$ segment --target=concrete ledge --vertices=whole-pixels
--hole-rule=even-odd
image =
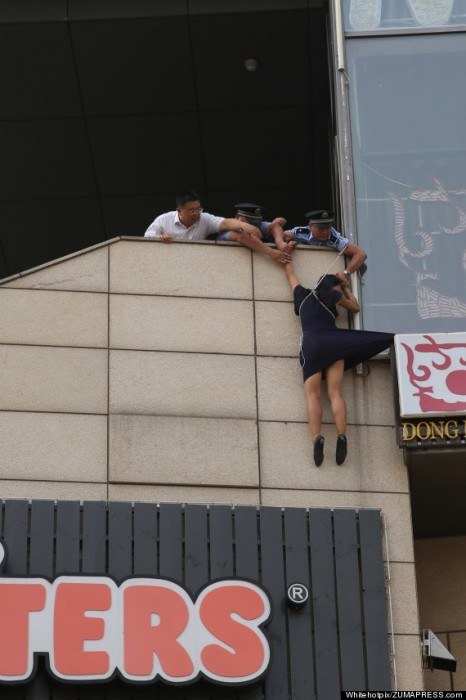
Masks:
[[[34,289],[54,289],[70,291],[108,292],[108,247],[111,242],[106,242],[79,252],[42,265],[20,274],[13,280],[9,278],[0,282],[4,286],[15,288]]]
[[[252,299],[251,253],[249,249],[239,247],[234,251],[234,255],[226,254],[227,250],[218,245],[201,242],[163,244],[159,241],[143,239],[137,245],[124,239],[110,249],[110,291],[115,293],[155,295],[210,297],[219,298]]]
[[[95,500],[107,500],[107,484],[101,484],[77,482],[27,481],[12,480],[0,480],[0,499],[13,498],[25,499],[70,500],[74,501]]]

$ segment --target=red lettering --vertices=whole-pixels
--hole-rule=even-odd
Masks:
[[[268,657],[268,647],[265,646],[262,633],[257,628],[257,621],[261,622],[268,614],[263,597],[258,590],[242,585],[224,583],[220,586],[214,587],[205,594],[200,606],[200,616],[203,624],[222,644],[207,644],[201,653],[201,659],[207,672],[218,678],[249,678],[260,674]],[[233,613],[245,621],[256,621],[255,627],[232,618]],[[226,644],[230,649],[225,649]]]
[[[33,674],[34,653],[48,654],[51,673],[61,679],[93,682],[110,678],[116,669],[129,681],[146,682],[160,677],[173,683],[192,682],[199,674],[224,683],[240,683],[254,681],[266,670],[270,659],[269,645],[260,627],[270,616],[270,603],[265,593],[258,586],[246,581],[219,581],[204,588],[195,604],[182,587],[171,581],[149,578],[129,579],[119,586],[108,577],[61,576],[53,583],[41,578],[0,578],[0,674],[0,683],[24,682]]]
[[[32,671],[32,652],[30,652],[29,635],[29,613],[41,611],[44,607],[46,600],[46,589],[44,585],[24,582],[18,583],[1,583],[0,588],[0,633],[0,677],[27,677]]]
[[[182,595],[174,589],[175,584],[165,585],[129,585],[124,591],[124,671],[132,677],[154,678],[159,671],[154,655],[160,665],[161,675],[174,679],[191,677],[195,669],[189,654],[178,640],[189,621],[190,611]]]
[[[105,676],[109,671],[109,654],[104,651],[84,651],[84,645],[85,641],[102,639],[105,631],[105,624],[103,618],[93,617],[86,617],[86,612],[97,611],[108,611],[111,606],[111,590],[109,586],[102,583],[97,584],[73,582],[69,583],[61,583],[56,587],[55,600],[54,633],[54,665],[57,673],[64,676],[77,677]]]

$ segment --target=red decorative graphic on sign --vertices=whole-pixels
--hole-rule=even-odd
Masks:
[[[462,365],[466,367],[466,343],[438,343],[431,335],[424,335],[425,343],[418,343],[412,347],[405,342],[401,343],[407,356],[406,369],[411,385],[417,390],[412,394],[419,397],[419,404],[421,412],[441,412],[466,411],[466,371],[457,367]],[[451,393],[465,398],[460,401],[453,401],[445,395]],[[450,369],[456,361],[456,367]]]

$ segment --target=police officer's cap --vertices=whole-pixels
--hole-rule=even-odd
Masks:
[[[245,217],[249,221],[253,224],[262,222],[264,207],[260,205],[246,202],[246,203],[235,204],[234,207],[237,214]]]
[[[326,225],[334,223],[334,213],[327,210],[315,210],[306,213],[305,217],[309,222],[309,224],[319,224]]]

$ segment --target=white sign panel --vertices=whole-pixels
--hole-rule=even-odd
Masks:
[[[462,333],[445,333],[397,335],[395,339],[396,357],[401,417],[446,416],[466,414],[466,332]]]

